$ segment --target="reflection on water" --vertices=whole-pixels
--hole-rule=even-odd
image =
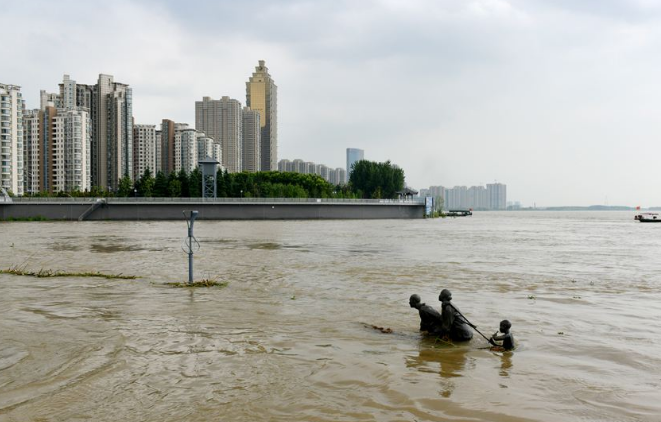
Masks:
[[[137,280],[17,277],[0,273],[0,421],[46,420],[243,421],[369,421],[539,421],[578,420],[657,421],[661,406],[658,401],[661,327],[653,323],[661,313],[661,228],[635,224],[627,213],[478,213],[472,218],[450,220],[219,222],[201,220],[196,227],[201,249],[195,256],[195,277],[230,281],[225,289],[170,289],[163,283],[187,280],[187,256],[179,249],[187,231],[184,222],[2,223],[0,267],[22,266],[74,272],[94,271],[139,275]],[[516,352],[492,353],[479,335],[466,344],[449,345],[420,337],[418,316],[407,305],[410,294],[419,293],[425,303],[437,307],[440,288],[448,288],[459,298],[462,312],[485,333],[505,318],[512,322],[520,346]]]
[[[420,342],[418,356],[408,357],[406,365],[411,368],[416,368],[423,372],[438,372],[443,379],[442,382],[441,396],[447,398],[451,396],[455,388],[455,385],[452,379],[463,376],[465,371],[470,347],[466,344],[452,345],[454,344],[444,344],[438,345],[438,341],[430,344],[431,339],[425,339]]]
[[[513,353],[515,352],[509,351],[507,352],[501,352],[500,355],[501,361],[501,365],[499,375],[503,377],[509,377],[510,370],[512,367],[512,361]]]

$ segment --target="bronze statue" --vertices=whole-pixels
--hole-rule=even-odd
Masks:
[[[441,331],[447,334],[454,341],[467,341],[472,339],[473,334],[469,327],[468,322],[458,309],[451,303],[452,297],[451,292],[444,288],[439,295],[439,299],[442,303],[441,324]]]
[[[426,305],[425,303],[421,303],[420,295],[414,294],[410,298],[409,303],[411,308],[415,308],[419,311],[419,315],[421,320],[420,327],[420,331],[429,333],[429,334],[441,336],[443,334],[441,328],[442,322],[440,313],[430,306]]]
[[[510,332],[511,324],[508,320],[504,320],[500,322],[500,332],[503,334],[499,336],[497,331],[491,336],[491,340],[496,341],[503,341],[502,346],[496,346],[492,349],[498,348],[498,350],[503,349],[501,350],[508,351],[515,349],[513,334]]]

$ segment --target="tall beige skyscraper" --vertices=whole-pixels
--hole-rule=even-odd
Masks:
[[[255,71],[246,83],[246,105],[252,109],[260,112],[261,136],[261,171],[275,171],[278,169],[277,150],[277,87],[274,82],[269,73],[264,60],[260,60],[258,65],[255,69]]]
[[[204,132],[207,136],[220,143],[222,150],[222,166],[229,172],[238,172],[242,171],[242,110],[241,103],[237,100],[225,96],[218,100],[213,100],[209,97],[204,97],[202,101],[197,101],[195,109],[196,121],[195,128],[199,131]]]

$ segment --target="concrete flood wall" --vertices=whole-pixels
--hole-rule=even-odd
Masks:
[[[129,202],[111,202],[99,204],[93,209],[95,202],[16,202],[9,204],[0,203],[0,219],[25,219],[41,217],[51,220],[66,220],[77,221],[82,215],[85,221],[104,220],[177,220],[183,218],[182,211],[199,210],[198,219],[217,220],[262,220],[305,219],[410,219],[423,218],[424,204],[412,202],[370,203],[320,202],[211,202],[142,202],[138,200]]]

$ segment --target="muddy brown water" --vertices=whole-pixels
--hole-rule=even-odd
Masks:
[[[212,278],[230,282],[225,289],[172,289],[165,282],[187,280],[187,258],[180,249],[187,230],[184,222],[0,222],[0,265],[67,271],[96,271],[139,275],[137,281],[90,278],[35,278],[0,274],[0,421],[214,421],[658,421],[661,414],[661,226],[635,223],[632,214],[616,212],[520,213],[477,213],[473,217],[441,220],[222,222],[198,221],[194,229],[202,247],[195,256],[195,278]],[[519,347],[514,353],[492,353],[478,334],[468,344],[446,345],[419,336],[417,313],[408,307],[408,295],[418,292],[426,303],[437,306],[440,289],[451,289],[456,304],[484,334],[495,332],[501,319],[508,318]],[[392,335],[372,329],[371,325],[393,329]]]

